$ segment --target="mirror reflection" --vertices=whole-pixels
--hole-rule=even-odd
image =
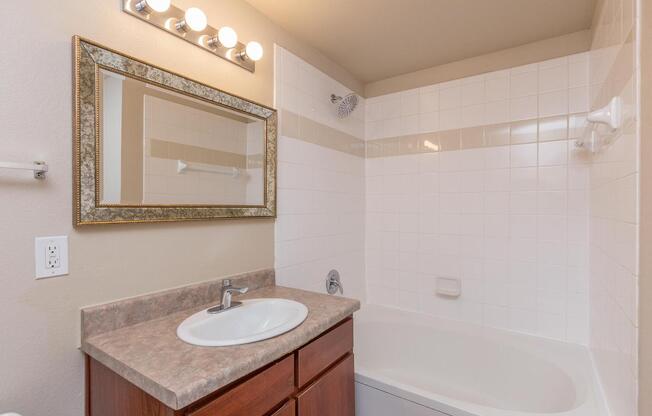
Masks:
[[[102,69],[100,79],[101,126],[100,131],[100,204],[111,205],[219,205],[255,206],[264,204],[264,175],[265,121],[257,118],[190,97],[129,77]]]

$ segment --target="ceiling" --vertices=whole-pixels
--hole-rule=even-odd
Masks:
[[[245,0],[286,30],[316,48],[347,70],[360,81],[367,83],[423,69],[590,28],[596,0]]]

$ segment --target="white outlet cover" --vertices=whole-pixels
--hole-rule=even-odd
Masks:
[[[49,237],[35,237],[35,275],[36,279],[40,279],[65,275],[69,274],[68,257],[68,236],[51,236]],[[48,263],[57,263],[54,258],[52,262],[48,262],[48,258],[49,254],[48,246],[55,245],[55,255],[58,255],[58,266],[56,267],[48,267]]]

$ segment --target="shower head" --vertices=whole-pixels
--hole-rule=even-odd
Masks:
[[[343,97],[331,94],[331,103],[336,104],[337,114],[339,118],[345,118],[349,116],[353,112],[357,105],[359,100],[357,95],[353,93],[349,93]]]

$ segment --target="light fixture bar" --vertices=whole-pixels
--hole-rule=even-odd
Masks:
[[[197,31],[189,30],[185,31],[177,30],[177,23],[182,22],[185,17],[185,11],[172,5],[164,12],[149,11],[146,9],[137,10],[136,5],[142,2],[138,0],[123,0],[123,11],[164,31],[188,42],[212,54],[237,65],[251,72],[255,72],[255,61],[247,59],[244,55],[247,46],[239,41],[234,48],[225,48],[218,42],[212,42],[210,46],[208,41],[218,35],[218,30],[208,25],[203,31]]]

